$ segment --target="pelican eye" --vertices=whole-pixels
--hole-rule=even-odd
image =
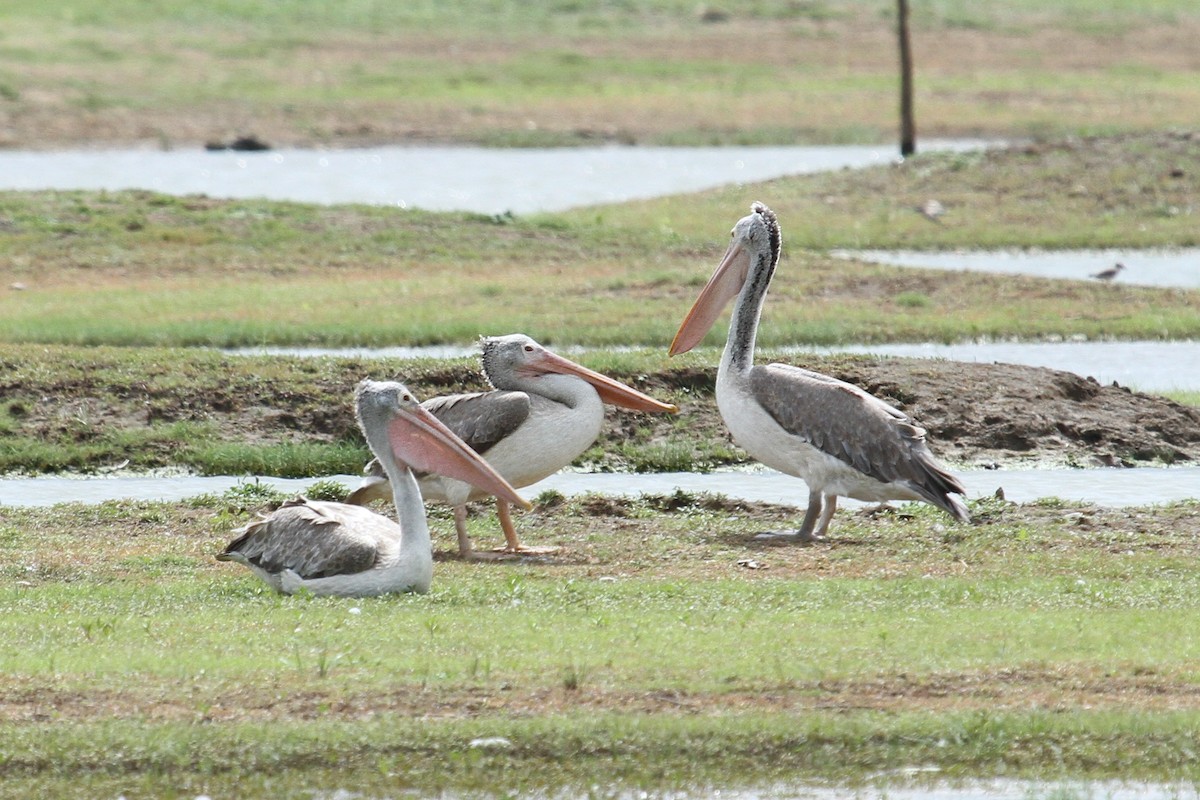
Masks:
[[[531,345],[525,345],[524,348],[525,352],[533,352],[535,348]]]

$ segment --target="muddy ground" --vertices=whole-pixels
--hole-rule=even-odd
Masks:
[[[890,359],[863,365],[861,371],[847,369],[838,376],[860,385],[877,396],[892,400],[928,429],[936,452],[950,460],[974,463],[1032,458],[1071,463],[1081,466],[1124,466],[1157,461],[1168,463],[1192,462],[1200,455],[1200,410],[1165,398],[1136,392],[1115,383],[1101,386],[1095,379],[1062,371],[1016,365]]]
[[[181,465],[180,454],[195,433],[170,434],[175,422],[200,422],[216,440],[266,446],[284,443],[362,443],[349,402],[354,386],[361,377],[402,379],[422,398],[487,388],[470,360],[440,363],[353,359],[245,358],[200,351],[161,351],[171,355],[131,364],[119,349],[14,347],[0,359],[0,408],[11,421],[0,433],[0,447],[19,438],[55,443],[81,456],[68,466],[87,470],[110,466],[128,458],[133,470]],[[1200,458],[1200,409],[1062,371],[1014,365],[855,356],[796,356],[786,361],[852,382],[902,409],[927,430],[933,452],[950,464],[974,467],[1033,462],[1093,467],[1191,463]],[[712,445],[729,439],[714,401],[715,367],[684,364],[655,372],[613,376],[681,408],[680,418],[610,410],[602,437],[588,458],[591,467],[608,470],[656,469],[630,460],[629,447],[690,446],[697,468],[735,463],[745,455]],[[142,431],[153,426],[163,434],[130,446],[119,434]],[[37,464],[8,461],[8,471],[42,471]]]
[[[1116,384],[1100,385],[1095,379],[1058,370],[1009,364],[991,364],[897,358],[825,358],[815,356],[790,358],[787,362],[826,373],[855,384],[901,409],[927,430],[931,447],[938,456],[952,463],[987,467],[1018,462],[1042,462],[1087,467],[1190,463],[1200,457],[1200,410],[1162,397],[1136,392]],[[660,384],[667,394],[691,384],[697,391],[695,404],[682,413],[696,416],[697,426],[713,435],[728,436],[720,422],[713,395],[715,370],[653,376],[648,384]]]

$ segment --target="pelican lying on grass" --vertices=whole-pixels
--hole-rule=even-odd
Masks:
[[[781,252],[781,234],[775,213],[761,203],[753,203],[752,213],[735,224],[728,250],[681,325],[670,348],[670,356],[689,351],[704,337],[731,298],[737,297],[716,382],[717,406],[735,441],[752,456],[773,469],[804,479],[811,493],[801,529],[782,538],[807,541],[825,536],[839,494],[864,501],[921,500],[934,504],[961,521],[969,521],[968,510],[954,494],[965,495],[964,486],[935,460],[925,441],[925,432],[903,413],[856,386],[819,373],[784,364],[752,365],[761,309]]]
[[[355,391],[356,414],[360,427],[387,478],[397,512],[397,522],[356,505],[299,499],[290,501],[265,518],[246,525],[216,559],[241,563],[278,591],[290,594],[303,589],[319,595],[366,596],[397,592],[428,592],[432,578],[432,546],[421,494],[414,471],[443,474],[528,508],[529,504],[479,456],[418,403],[402,383],[362,381]]]
[[[426,401],[423,406],[487,460],[514,487],[524,487],[550,476],[582,454],[599,436],[604,416],[604,402],[639,411],[678,413],[678,407],[658,401],[634,389],[554,353],[522,333],[482,339],[482,367],[493,391],[437,397]],[[423,497],[453,506],[460,554],[475,557],[466,529],[466,503],[488,494],[460,479],[443,475],[419,476]],[[500,553],[551,553],[557,548],[529,548],[519,542],[509,511],[507,497],[496,494],[497,511],[507,543]],[[373,461],[362,484],[347,499],[348,503],[364,504],[386,496],[379,465]]]

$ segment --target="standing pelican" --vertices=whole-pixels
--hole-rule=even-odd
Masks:
[[[810,488],[808,507],[800,529],[783,537],[807,542],[824,536],[840,495],[866,501],[923,500],[940,507],[962,522],[970,519],[966,507],[951,494],[966,494],[962,484],[936,461],[925,441],[925,430],[911,423],[905,414],[853,385],[813,371],[777,363],[759,367],[752,364],[758,324],[764,299],[780,255],[781,237],[776,215],[762,203],[754,203],[751,214],[737,221],[728,250],[679,328],[669,351],[672,356],[692,349],[705,335],[730,299],[737,296],[725,348],[717,374],[716,393],[719,410],[735,441],[756,459],[777,470],[802,478]]]
[[[493,391],[437,397],[426,401],[423,406],[487,460],[513,487],[526,487],[558,471],[584,452],[599,436],[604,416],[604,402],[635,410],[678,413],[678,407],[660,402],[628,386],[557,355],[522,333],[481,339],[483,371]],[[419,476],[423,497],[453,506],[460,555],[475,557],[466,528],[466,503],[488,494],[459,479],[434,474]],[[532,548],[522,545],[515,532],[506,498],[497,495],[497,512],[507,544],[500,552],[533,554],[552,552],[557,548]],[[362,484],[347,499],[348,503],[362,504],[385,497],[378,464],[372,461]]]
[[[386,474],[396,508],[398,523],[359,506],[299,499],[284,504],[271,515],[235,531],[240,534],[216,559],[241,563],[274,588],[289,595],[303,588],[317,595],[366,596],[395,592],[428,592],[432,578],[432,547],[422,499],[414,471],[443,473],[524,506],[530,507],[489,465],[416,401],[401,383],[361,381],[355,393],[357,419],[367,441]]]

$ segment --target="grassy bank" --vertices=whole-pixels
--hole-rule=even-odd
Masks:
[[[0,10],[0,98],[7,111],[3,145],[23,147],[105,142],[185,146],[251,132],[277,145],[349,144],[428,140],[514,145],[574,144],[601,141],[653,143],[893,141],[897,87],[894,4],[885,0],[741,4],[735,9],[670,0],[629,3],[524,3],[465,0],[387,4],[358,0],[331,6],[306,0],[198,5],[170,0],[149,5],[128,0],[80,8],[16,0]],[[994,6],[956,0],[913,6],[918,120],[922,136],[1038,136],[1155,129],[1195,123],[1190,110],[1200,105],[1192,58],[1200,17],[1190,0],[1117,4],[1088,0],[1055,0]]]
[[[241,356],[200,349],[0,345],[0,473],[180,469],[206,474],[311,477],[357,473],[369,456],[350,407],[353,388],[362,378],[401,379],[421,398],[486,389],[476,356],[449,360],[426,359]],[[1190,463],[1200,458],[1200,419],[1194,411],[1169,400],[1047,369],[850,355],[766,352],[761,355],[848,380],[896,404],[928,430],[935,453],[957,467],[994,468],[997,464],[1154,465]],[[745,463],[748,456],[731,442],[714,400],[717,351],[707,348],[668,361],[659,351],[590,351],[575,355],[580,362],[680,408],[678,415],[650,414],[608,408],[600,438],[574,464],[590,471],[687,472]]]
[[[487,389],[475,357],[451,360],[269,357],[232,356],[209,350],[158,348],[0,346],[5,391],[0,401],[0,472],[42,473],[69,470],[95,471],[122,465],[133,470],[179,467],[205,474],[242,474],[299,477],[358,473],[370,456],[353,417],[350,398],[361,378],[401,379],[422,397]],[[642,352],[581,356],[587,364],[665,399],[692,406],[684,417],[611,411],[604,437],[580,458],[580,465],[600,470],[666,471],[707,467],[744,460],[717,431],[719,424],[711,397],[713,379],[682,363],[665,382],[659,375],[664,357]],[[702,385],[706,403],[696,403],[695,385]]]
[[[880,515],[839,513],[834,541],[814,547],[764,548],[749,541],[754,532],[788,523],[796,510],[680,494],[616,504],[602,497],[545,497],[517,522],[529,540],[563,547],[561,557],[543,562],[470,564],[453,559],[453,520],[435,510],[436,577],[433,594],[354,601],[274,596],[243,570],[211,559],[235,526],[262,506],[251,491],[181,503],[114,503],[0,510],[0,544],[7,553],[0,638],[23,645],[0,652],[0,725],[4,785],[43,789],[86,778],[136,788],[158,776],[178,787],[212,788],[261,772],[288,776],[307,789],[333,767],[378,785],[580,786],[600,777],[672,787],[692,782],[754,783],[803,776],[839,780],[913,764],[936,764],[951,774],[1092,774],[1165,780],[1196,779],[1189,743],[1200,725],[1194,688],[1200,644],[1194,570],[1197,516],[1194,504],[1139,510],[975,502],[976,526],[957,526],[927,507]],[[476,536],[500,538],[491,515],[470,520]],[[497,749],[471,748],[471,740],[492,735],[509,741]]]
[[[0,194],[0,280],[24,289],[6,293],[0,342],[185,346],[298,345],[380,345],[471,342],[480,334],[523,331],[548,344],[643,345],[663,349],[723,251],[727,230],[758,198],[779,212],[786,248],[760,332],[761,345],[960,340],[979,337],[1200,338],[1200,293],[1070,281],[895,268],[830,258],[826,247],[1195,246],[1200,205],[1200,139],[1169,134],[1079,141],[963,155],[924,155],[901,166],[793,178],[653,201],[517,219],[352,206],[329,208],[277,202],[177,198],[141,192],[15,192]],[[940,224],[929,222],[914,209],[933,196],[948,208]]]

